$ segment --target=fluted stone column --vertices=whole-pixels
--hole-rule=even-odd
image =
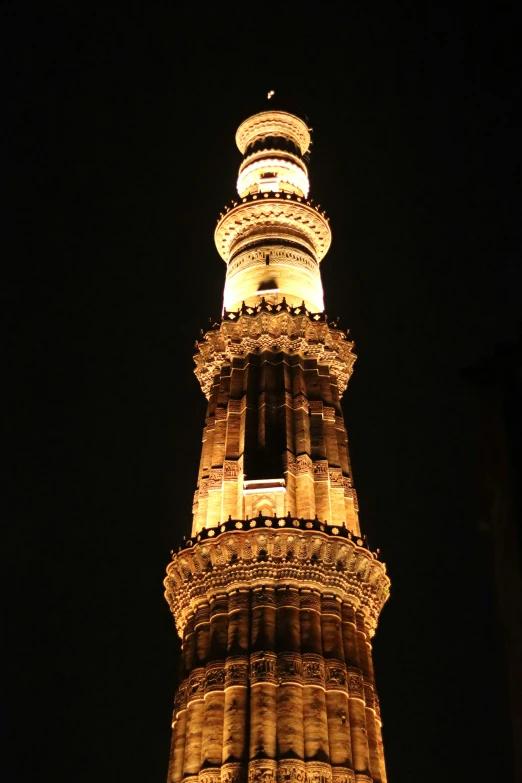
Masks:
[[[304,776],[305,769],[304,758],[303,703],[300,645],[300,621],[299,594],[296,587],[282,586],[277,591],[276,642],[277,656],[277,677],[278,681],[277,698],[277,752],[280,777],[284,780],[289,780],[300,774]]]
[[[335,778],[342,779],[352,767],[351,739],[349,717],[347,675],[345,660],[341,616],[341,602],[332,597],[322,599],[321,616],[323,647],[325,662],[326,688],[326,696],[331,762]]]
[[[270,587],[253,589],[252,594],[252,635],[250,661],[250,743],[249,782],[256,783],[264,779],[276,780],[277,766],[277,689],[275,639],[276,627],[276,610],[274,590]]]
[[[249,661],[250,639],[250,590],[238,590],[229,594],[228,608],[229,610],[228,625],[227,655],[225,667],[225,705],[222,760],[222,783],[245,783],[249,743]]]

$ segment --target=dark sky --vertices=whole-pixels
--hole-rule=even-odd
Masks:
[[[9,77],[14,99],[8,116],[10,180],[7,232],[12,251],[4,268],[6,400],[3,409],[9,469],[4,472],[8,638],[9,748],[15,756],[17,782],[160,781],[166,778],[178,643],[161,585],[170,550],[188,533],[206,405],[193,372],[192,349],[200,330],[220,314],[225,268],[212,243],[218,211],[233,197],[240,156],[233,139],[238,122],[263,106],[266,90],[275,89],[279,107],[300,111],[314,129],[310,194],[328,210],[334,241],[322,267],[328,313],[352,331],[359,358],[343,402],[363,528],[387,562],[393,588],[374,643],[390,783],[508,780],[507,722],[488,538],[479,530],[475,401],[462,370],[492,355],[497,344],[516,339],[520,324],[520,128],[515,118],[520,95],[517,24],[500,3],[431,9],[424,3],[387,4],[385,14],[373,4],[293,4],[217,4],[194,2],[176,11],[176,4],[108,4],[12,5],[6,16],[14,56]]]

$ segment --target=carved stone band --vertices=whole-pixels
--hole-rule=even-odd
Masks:
[[[355,772],[351,769],[343,767],[332,767],[332,783],[355,783]]]
[[[251,654],[250,663],[250,679],[252,684],[259,682],[266,682],[277,683],[276,668],[276,661],[277,657],[275,653],[261,652]]]
[[[205,694],[214,691],[223,691],[225,684],[225,671],[223,661],[213,662],[207,664],[205,672],[205,679],[204,690]]]
[[[357,671],[359,670],[348,669],[348,691],[350,697],[359,699],[364,700],[364,683],[362,675]]]
[[[192,670],[189,677],[189,683],[187,695],[187,702],[189,703],[194,700],[203,699],[204,695],[205,669],[201,667]]]
[[[287,682],[302,683],[302,665],[300,653],[279,653],[277,657],[277,663],[276,672],[278,680],[280,684]]]
[[[324,685],[325,673],[324,659],[321,655],[308,653],[302,655],[302,677],[304,685]]]
[[[243,658],[228,658],[225,665],[225,687],[237,685],[246,687],[248,684],[249,666],[248,659],[246,656]]]
[[[291,760],[283,760],[279,761],[277,771],[277,783],[306,783],[307,779],[305,762],[297,759],[293,759]]]
[[[221,769],[209,767],[205,769],[200,771],[198,778],[200,783],[221,783]]]
[[[326,690],[340,690],[344,692],[348,692],[348,680],[346,668],[344,661],[333,659],[329,659],[325,661],[325,668]]]
[[[277,783],[277,761],[269,759],[260,759],[249,762],[248,783]]]
[[[245,783],[246,779],[246,770],[242,764],[237,762],[232,763],[226,763],[221,766],[221,783]]]
[[[332,783],[332,769],[330,765],[322,762],[307,762],[306,766],[307,776],[307,783]]]

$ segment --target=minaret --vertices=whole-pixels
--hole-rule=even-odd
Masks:
[[[325,314],[319,265],[331,243],[331,231],[324,210],[310,199],[307,162],[311,131],[300,117],[281,111],[264,111],[243,121],[235,140],[243,156],[237,183],[238,197],[221,213],[215,232],[216,246],[227,266],[222,317],[196,345],[195,371],[208,401],[197,487],[194,498],[192,535],[172,555],[165,580],[166,594],[182,643],[181,683],[175,697],[168,783],[386,783],[379,705],[374,682],[371,640],[390,587],[384,564],[369,550],[361,531],[340,401],[354,366],[353,342]]]

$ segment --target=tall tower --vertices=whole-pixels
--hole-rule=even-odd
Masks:
[[[330,221],[310,197],[306,162],[311,132],[299,117],[280,111],[263,111],[243,121],[235,137],[243,157],[237,183],[238,196],[220,216],[215,232],[216,247],[227,266],[222,317],[196,345],[195,370],[208,403],[190,537],[172,555],[165,582],[166,595],[183,643],[181,681],[175,699],[168,783],[386,783],[379,705],[374,682],[371,641],[390,586],[384,564],[368,549],[361,531],[340,401],[355,362],[353,344],[324,311],[320,264],[331,243]]]

